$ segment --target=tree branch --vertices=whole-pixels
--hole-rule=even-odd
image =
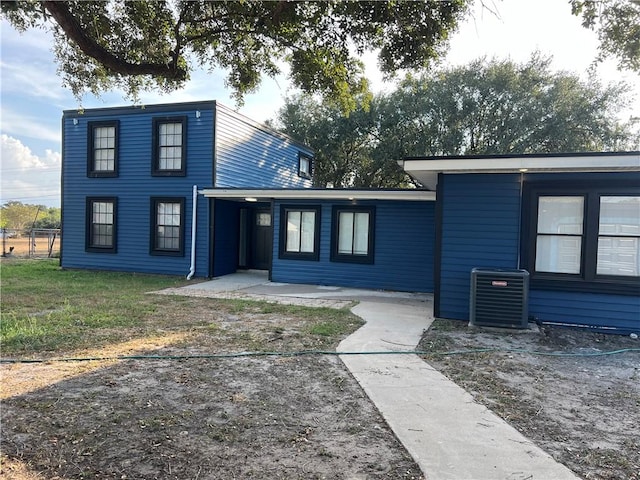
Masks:
[[[185,80],[187,76],[186,70],[177,67],[176,59],[163,64],[151,63],[133,63],[126,61],[110,52],[90,37],[70,11],[66,3],[58,1],[44,1],[43,6],[65,33],[69,39],[73,40],[81,51],[115,73],[126,75],[150,75],[162,77],[172,80]]]

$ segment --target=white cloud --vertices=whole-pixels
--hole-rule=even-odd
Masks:
[[[60,187],[61,153],[46,149],[44,156],[37,156],[25,145],[21,141],[3,133],[0,137],[0,169],[1,173],[0,188],[1,203],[11,200],[15,200],[31,204],[43,204],[49,206],[60,206]]]

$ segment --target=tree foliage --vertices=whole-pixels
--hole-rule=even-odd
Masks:
[[[395,92],[388,96],[386,122],[382,129],[386,134],[380,141],[389,146],[394,145],[399,156],[416,155],[505,154],[623,150],[632,146],[636,140],[629,125],[622,125],[616,116],[628,102],[628,87],[623,84],[602,85],[595,77],[583,82],[576,74],[565,72],[553,72],[550,68],[551,59],[535,54],[527,63],[517,64],[509,60],[493,60],[479,59],[466,66],[444,70],[435,75],[406,79]]]
[[[626,105],[628,88],[622,84],[601,85],[594,77],[584,82],[576,74],[550,71],[550,59],[534,55],[528,63],[517,64],[509,60],[504,61],[479,59],[466,66],[440,70],[418,78],[408,76],[394,92],[374,97],[368,111],[361,106],[347,118],[340,111],[307,97],[289,98],[278,116],[278,124],[287,133],[307,143],[316,150],[316,166],[314,180],[319,187],[330,183],[337,187],[405,187],[409,181],[397,165],[397,160],[410,156],[545,153],[618,150],[633,149],[639,140],[631,125],[621,123],[615,115]]]
[[[374,154],[378,144],[380,120],[378,107],[379,97],[374,97],[371,103],[360,100],[355,110],[346,117],[339,108],[319,101],[309,96],[300,95],[287,99],[275,123],[288,134],[313,147],[315,151],[313,178],[314,186],[321,187],[331,186],[335,188],[357,187],[396,187],[403,186],[407,179],[399,167]]]
[[[0,225],[4,228],[18,231],[22,231],[34,228],[60,228],[61,224],[61,212],[60,208],[52,207],[48,207],[41,205],[27,204],[17,201],[9,201],[0,206]]]
[[[599,39],[599,53],[597,61],[601,61],[607,58],[618,58],[618,68],[631,70],[640,73],[640,0],[571,0],[572,14],[582,17],[582,25],[586,28],[596,31]]]
[[[378,51],[379,67],[384,74],[392,74],[398,70],[425,67],[443,52],[449,34],[462,19],[471,0],[381,1],[214,1],[147,0],[131,1],[46,1],[20,0],[2,2],[2,13],[20,32],[36,26],[53,30],[56,56],[63,81],[79,99],[87,90],[96,94],[114,87],[123,88],[134,100],[140,91],[157,88],[165,92],[182,87],[195,67],[220,68],[228,71],[226,82],[240,102],[244,94],[257,90],[263,74],[273,77],[281,71],[283,64],[288,63],[292,84],[306,92],[318,93],[337,103],[347,112],[355,107],[355,97],[368,89],[359,57],[366,51]]]

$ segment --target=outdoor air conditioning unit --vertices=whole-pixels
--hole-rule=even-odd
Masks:
[[[470,315],[470,324],[476,326],[483,326],[524,329],[528,328],[528,296],[529,274],[526,270],[512,269],[473,268],[471,272]]]

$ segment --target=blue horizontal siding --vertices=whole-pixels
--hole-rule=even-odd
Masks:
[[[588,326],[604,330],[615,329],[617,333],[640,333],[640,296],[629,296],[572,292],[560,292],[532,290],[530,294],[530,304],[529,313],[542,322],[552,322],[570,325]]]
[[[196,119],[195,108],[185,110],[173,109],[169,112],[142,109],[129,111],[100,109],[99,115],[89,110],[85,116],[76,116],[78,124],[74,125],[71,116],[64,118],[63,193],[63,229],[65,237],[62,247],[62,268],[83,268],[183,275],[188,273],[190,265],[192,202],[192,185],[206,186],[211,184],[213,176],[213,103],[203,104],[197,106],[202,115]],[[181,177],[152,177],[152,119],[157,116],[187,116],[186,175]],[[185,198],[184,241],[184,257],[150,255],[150,199],[155,196]],[[87,121],[119,120],[118,176],[114,178],[87,178]],[[117,254],[85,252],[86,197],[107,196],[117,198]],[[197,229],[196,276],[208,277],[208,205],[201,197],[198,202]]]
[[[469,316],[470,271],[475,267],[517,268],[519,244],[520,214],[520,184],[518,175],[470,175],[448,175],[441,177],[441,185],[442,198],[438,198],[442,209],[440,273],[439,284],[439,316],[447,318],[467,320]]]
[[[276,202],[274,212],[274,244],[272,274],[272,280],[280,282],[314,284],[401,291],[426,292],[433,291],[434,202],[362,202],[357,205],[376,205],[375,232],[375,251],[374,264],[357,264],[334,262],[330,261],[331,228],[332,205],[349,205],[349,202],[318,202],[308,201],[308,205],[321,205],[321,232],[319,261],[294,260],[278,259],[279,231],[280,220],[279,215],[281,202]]]
[[[256,124],[218,104],[216,111],[216,177],[215,186],[223,188],[239,187],[260,188],[300,188],[312,186],[311,180],[298,176],[298,156],[300,152],[312,155],[311,151],[278,134]]]
[[[438,199],[442,210],[439,292],[439,316],[467,321],[469,317],[470,270],[475,267],[519,268],[520,228],[520,175],[504,174],[470,174],[466,175],[442,175],[441,195]],[[619,295],[531,289],[530,294],[529,314],[535,316],[540,321],[615,330],[622,333],[640,331],[640,297]],[[595,173],[556,174],[526,174],[524,181],[554,180],[570,186],[577,181],[612,179],[629,179],[629,173]]]

